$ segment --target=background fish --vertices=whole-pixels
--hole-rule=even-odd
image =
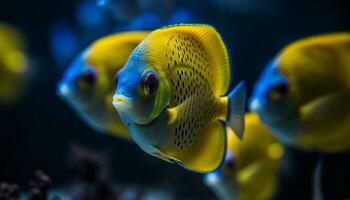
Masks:
[[[223,161],[226,151],[226,125],[230,126],[238,136],[242,137],[243,129],[243,119],[245,95],[244,85],[240,84],[236,89],[229,92],[231,77],[231,71],[229,57],[225,46],[220,36],[215,29],[207,25],[176,25],[152,31],[132,53],[126,65],[119,72],[116,77],[116,83],[117,87],[114,98],[113,103],[125,124],[127,124],[132,137],[141,148],[148,153],[170,162],[176,162],[188,169],[199,172],[206,172],[216,170]]]
[[[268,65],[260,79],[257,83],[250,104],[250,108],[257,113],[263,122],[272,129],[273,133],[283,142],[304,149],[314,149],[326,152],[337,152],[349,150],[350,146],[350,44],[350,33],[336,33],[332,34],[311,37],[297,41],[289,45],[281,51],[273,61]]]
[[[112,106],[112,96],[114,89],[114,78],[115,74],[125,63],[129,55],[137,45],[147,34],[147,32],[126,32],[108,36],[100,39],[95,42],[81,54],[80,54],[67,70],[58,86],[58,95],[73,107],[82,118],[90,125],[97,130],[101,131],[124,138],[129,138],[127,129],[123,124]]]
[[[278,171],[280,164],[280,160],[283,154],[283,148],[279,142],[274,138],[268,129],[264,126],[255,113],[247,113],[245,116],[245,128],[244,139],[241,141],[234,137],[230,129],[227,131],[228,143],[228,152],[224,163],[220,169],[214,172],[206,174],[204,178],[205,183],[214,191],[221,200],[229,200],[233,199],[248,200],[255,199],[264,200],[271,199],[273,193],[276,187],[276,183]]]
[[[20,31],[16,28],[10,25],[4,23],[0,23],[0,104],[5,105],[11,104],[18,101],[23,93],[26,87],[26,83],[28,83],[29,61],[28,57],[26,53],[26,47],[24,37]]]

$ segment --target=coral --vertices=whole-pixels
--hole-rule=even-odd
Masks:
[[[99,153],[84,147],[75,145],[71,149],[71,154],[72,156],[70,164],[78,175],[79,183],[73,187],[71,196],[73,200],[114,200],[123,199],[122,196],[128,195],[127,199],[134,200],[140,200],[144,195],[144,191],[140,189],[136,188],[124,188],[114,183],[109,179],[110,173],[108,167],[108,158],[105,154]]]
[[[47,175],[42,171],[37,171],[35,174],[35,180],[30,182],[31,189],[29,193],[28,200],[46,200],[47,198],[47,192],[49,187],[51,183],[51,180],[49,176]]]
[[[31,188],[28,195],[27,200],[47,200],[48,198],[48,191],[49,187],[51,184],[51,180],[49,176],[42,171],[40,170],[39,170],[35,172],[35,180],[30,181],[30,186]],[[20,190],[18,185],[16,184],[11,184],[4,182],[0,184],[0,200],[19,200],[20,198]],[[50,200],[60,200],[59,196],[55,196]]]
[[[19,186],[16,184],[11,184],[4,182],[2,183],[0,183],[0,200],[15,200],[19,199]]]

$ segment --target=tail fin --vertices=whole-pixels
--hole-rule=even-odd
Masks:
[[[238,138],[242,139],[244,131],[244,118],[245,108],[246,94],[246,90],[244,82],[240,82],[228,95],[228,113],[227,122],[229,126],[234,132],[237,136]]]

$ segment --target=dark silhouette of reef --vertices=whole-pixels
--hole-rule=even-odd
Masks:
[[[40,170],[35,172],[35,179],[31,181],[30,182],[30,188],[29,194],[27,198],[29,200],[47,200],[48,198],[48,191],[51,184],[51,178],[42,171]],[[19,200],[20,198],[20,189],[19,185],[2,182],[4,183],[0,183],[0,200]],[[53,200],[60,200],[59,196],[55,196],[50,199]]]
[[[123,187],[113,183],[109,178],[109,174],[107,158],[104,155],[80,146],[75,145],[71,149],[70,165],[74,174],[77,174],[76,182],[68,187],[69,194],[72,200],[116,200],[121,199],[120,197],[127,188],[123,188]],[[61,200],[61,198],[57,196],[49,197],[49,190],[52,183],[51,179],[47,174],[40,170],[35,172],[35,178],[29,182],[30,189],[26,198],[28,200]],[[0,185],[0,200],[20,200],[20,185],[3,182]],[[131,200],[141,200],[144,194],[144,191],[138,188],[132,190],[132,195],[127,198]]]
[[[72,200],[115,200],[119,199],[125,189],[121,186],[114,183],[109,179],[110,175],[108,167],[108,159],[104,154],[100,154],[92,150],[79,146],[74,145],[71,149],[72,157],[70,163],[74,170],[77,174],[80,182],[73,186],[72,195]],[[129,199],[136,200],[142,199],[144,193],[141,189],[137,189],[133,191],[133,196]]]

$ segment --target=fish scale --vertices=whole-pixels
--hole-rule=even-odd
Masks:
[[[202,45],[199,44],[199,42],[188,37],[174,34],[171,34],[167,42],[166,43],[167,47],[171,53],[165,52],[165,59],[167,62],[167,73],[170,74],[173,68],[175,68],[179,66],[184,67],[192,68],[194,70],[189,72],[191,77],[193,75],[196,73],[199,76],[204,78],[205,76],[205,81],[208,82],[210,81],[209,77],[211,74],[209,69],[209,65],[207,56],[205,56],[205,51]],[[179,70],[179,75],[183,75],[184,71]]]

